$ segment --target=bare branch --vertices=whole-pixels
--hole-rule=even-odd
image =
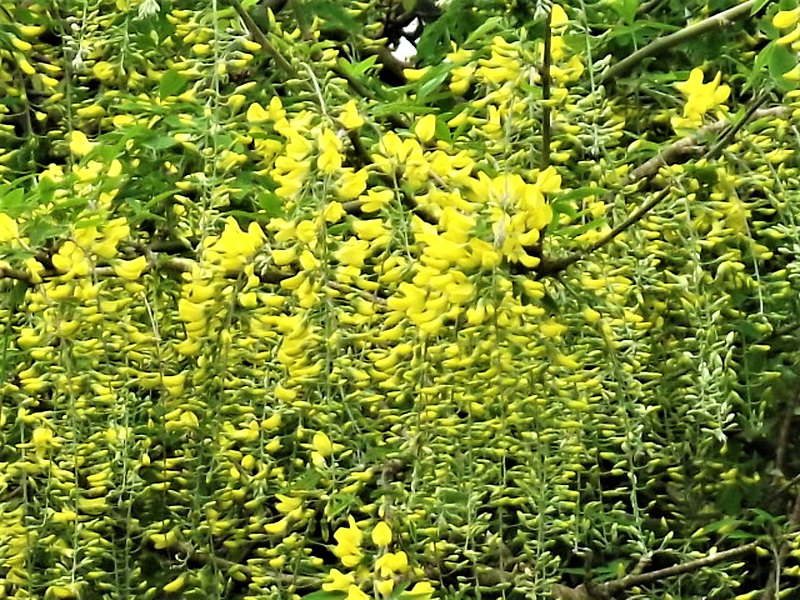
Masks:
[[[608,83],[625,75],[643,60],[676,46],[686,41],[714,30],[728,25],[735,20],[749,14],[756,0],[747,0],[746,2],[711,16],[697,23],[685,27],[674,33],[655,40],[611,67],[601,78],[601,83]]]
[[[731,124],[729,119],[723,119],[703,127],[696,133],[678,140],[632,171],[622,183],[621,189],[654,176],[661,167],[676,163],[701,153],[705,142],[703,138],[709,135],[723,130]],[[600,238],[585,248],[560,258],[542,257],[541,261],[534,271],[543,275],[553,275],[584,258],[613,240],[621,233],[640,220],[652,209],[669,195],[669,188],[664,188],[632,212],[626,219]],[[787,116],[791,111],[783,106],[764,109],[756,108],[764,101],[760,97],[742,117],[723,137],[726,144],[732,141],[734,135],[751,119],[755,120],[768,117]],[[719,142],[702,156],[710,158],[713,153],[718,153],[721,147]],[[619,192],[612,192],[608,194],[609,199]]]
[[[589,585],[583,584],[573,588],[557,583],[552,590],[556,600],[607,600],[624,591],[640,585],[645,585],[666,578],[697,571],[703,568],[740,557],[754,551],[760,542],[752,542],[742,546],[714,554],[710,554],[702,558],[646,573],[634,574],[602,584]]]
[[[299,74],[290,63],[267,38],[252,18],[246,9],[243,8],[239,0],[231,0],[233,6],[243,21],[246,27],[255,41],[261,45],[264,49],[273,59],[281,70],[291,78],[298,79],[305,82],[305,79],[300,78]]]

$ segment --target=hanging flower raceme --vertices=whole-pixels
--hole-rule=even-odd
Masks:
[[[472,197],[477,202],[483,202],[487,207],[494,237],[494,245],[508,260],[519,262],[528,267],[534,267],[539,263],[538,258],[528,255],[525,248],[535,244],[539,239],[541,230],[549,224],[552,218],[552,210],[545,200],[544,194],[557,192],[560,188],[561,178],[552,166],[537,174],[536,183],[530,184],[517,174],[503,175],[492,178],[482,172],[472,182]]]

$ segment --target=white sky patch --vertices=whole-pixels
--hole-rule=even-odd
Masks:
[[[393,51],[393,55],[397,58],[401,60],[406,61],[415,56],[416,52],[415,46],[404,37],[402,37],[399,42],[397,48]]]

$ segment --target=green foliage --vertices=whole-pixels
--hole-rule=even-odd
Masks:
[[[792,505],[796,491],[797,322],[800,315],[797,95],[791,18],[775,14],[796,4],[755,2],[724,29],[703,23],[731,2],[509,2],[453,0],[439,9],[427,2],[294,0],[269,12],[253,2],[92,0],[18,3],[0,10],[0,552],[0,596],[12,598],[246,598],[363,599],[550,598],[557,584],[574,590],[586,579],[611,585],[637,570],[684,563],[758,542],[786,558],[740,556],[637,585],[630,597],[730,599],[760,595],[777,569],[783,595],[797,594]],[[405,34],[415,39],[417,54],[408,65],[386,53]],[[659,49],[612,78],[613,67],[653,43]],[[698,24],[704,34],[664,44],[664,37]],[[543,57],[548,9],[551,55]],[[416,18],[420,32],[401,33]]]

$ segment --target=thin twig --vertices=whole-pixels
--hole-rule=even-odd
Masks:
[[[783,564],[789,551],[790,545],[787,540],[783,540],[775,558],[774,567],[771,571],[767,584],[761,597],[761,600],[774,600],[777,596],[778,578],[783,566]],[[793,505],[792,511],[789,518],[789,527],[794,530],[800,523],[800,490],[797,491]]]
[[[556,600],[604,600],[612,598],[619,593],[637,586],[644,585],[663,579],[691,572],[748,554],[756,549],[760,542],[755,541],[745,545],[718,553],[708,555],[702,558],[646,573],[632,574],[622,578],[601,584],[586,585],[582,584],[574,588],[557,583],[552,590]]]
[[[711,16],[697,23],[687,26],[676,32],[655,40],[611,67],[601,78],[602,83],[611,82],[627,74],[637,65],[646,58],[656,55],[689,40],[719,28],[726,26],[738,18],[748,15],[757,0],[747,0],[746,2]]]
[[[673,164],[689,155],[697,155],[702,148],[702,138],[711,133],[721,131],[730,124],[730,119],[723,119],[702,128],[696,133],[677,141],[640,166],[633,170],[623,183],[621,189],[655,175],[662,166]],[[669,188],[664,188],[632,212],[630,216],[607,233],[585,248],[561,258],[542,257],[541,261],[534,271],[543,275],[553,275],[584,258],[613,240],[621,233],[640,220],[653,208],[669,195]],[[785,107],[774,107],[767,109],[757,109],[760,99],[754,103],[755,108],[746,112],[743,116],[730,130],[731,134],[738,132],[748,120],[789,114],[789,109]],[[703,155],[706,159],[718,148],[718,143]],[[727,144],[732,140],[732,136],[725,136]],[[610,198],[617,192],[610,192]]]
[[[267,38],[252,18],[247,10],[243,8],[239,0],[231,0],[233,6],[243,21],[246,27],[255,41],[261,45],[264,49],[273,59],[281,70],[290,78],[303,80],[291,64]]]
[[[781,422],[776,449],[775,468],[782,475],[785,468],[785,460],[789,443],[791,427],[794,419],[796,407],[800,404],[800,388],[794,395],[792,402],[786,408]]]
[[[641,16],[649,13],[658,8],[660,4],[664,4],[666,0],[650,0],[645,2],[644,2],[637,8],[636,13],[636,17]]]
[[[724,148],[732,141],[735,136],[757,111],[760,107],[768,98],[769,91],[765,91],[750,105],[742,117],[738,122],[730,126],[720,137],[713,147],[708,151],[707,158],[710,160],[717,158]]]
[[[551,109],[549,104],[550,96],[550,71],[551,61],[552,39],[551,23],[552,21],[552,6],[547,12],[545,21],[543,59],[543,64],[541,73],[542,95],[542,153],[540,166],[542,170],[549,166],[550,162],[551,142]]]

